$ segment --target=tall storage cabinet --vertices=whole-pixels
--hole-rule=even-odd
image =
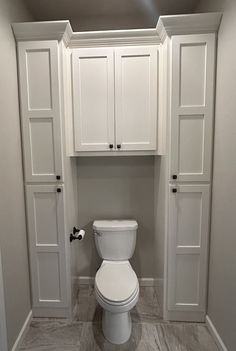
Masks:
[[[206,308],[208,263],[208,248],[210,224],[211,174],[213,146],[214,97],[216,34],[220,19],[220,14],[203,14],[201,18],[197,15],[191,15],[191,26],[189,16],[182,16],[181,22],[176,18],[160,18],[159,29],[163,36],[164,42],[168,47],[166,58],[169,64],[165,75],[168,82],[166,94],[167,126],[166,188],[166,224],[165,297],[165,318],[169,320],[196,321],[205,321]]]
[[[63,84],[63,59],[65,48],[62,37],[57,38],[58,34],[55,28],[51,28],[47,34],[47,40],[39,40],[45,36],[42,26],[33,23],[13,25],[16,38],[24,33],[24,40],[18,40],[18,58],[21,116],[26,202],[31,282],[32,302],[33,317],[71,317],[71,295],[69,237],[69,232],[76,223],[69,219],[66,193],[71,192],[73,182],[70,171],[73,167],[73,160],[67,161],[65,154],[64,117],[65,119]],[[68,22],[61,22],[60,26],[65,32]],[[27,40],[35,35],[37,40]]]

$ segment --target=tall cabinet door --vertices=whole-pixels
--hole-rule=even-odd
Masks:
[[[156,46],[146,47],[126,47],[115,50],[115,88],[116,104],[115,108],[116,116],[116,143],[121,150],[128,150],[132,151],[141,150],[156,150],[157,106],[157,88],[158,84],[157,80],[158,54],[158,50]]]
[[[211,173],[212,140],[213,128],[214,79],[215,53],[215,34],[203,34],[201,35],[187,35],[173,36],[171,41],[172,57],[172,93],[171,97],[172,101],[171,114],[171,141],[170,180],[175,174],[178,181],[210,181]]]
[[[114,145],[114,69],[113,48],[90,48],[88,49],[74,49],[72,55],[73,83],[73,98],[74,120],[74,141],[75,151],[109,151],[109,146]]]
[[[18,42],[20,98],[21,96],[21,114],[25,171],[25,182],[55,182],[57,174],[63,181],[62,162],[61,137],[61,130],[59,92],[59,74],[58,51],[58,45],[57,41],[37,41],[33,42]]]
[[[33,305],[34,310],[34,316],[37,316],[37,308],[52,307],[67,307],[67,281],[66,270],[65,247],[64,204],[64,188],[62,184],[59,188],[53,185],[26,185],[27,207],[28,231],[30,262]]]
[[[169,225],[168,248],[168,309],[172,311],[205,312],[206,294],[207,260],[208,249],[209,215],[209,185],[179,185],[175,188],[170,185],[169,192]]]

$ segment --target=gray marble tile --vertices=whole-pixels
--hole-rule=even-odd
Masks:
[[[130,337],[129,341],[121,345],[114,345],[109,343],[103,336],[100,323],[85,323],[82,331],[81,350],[90,351],[160,351],[158,338],[157,331],[155,325],[149,324],[137,324],[139,323],[133,324],[131,337]]]
[[[159,304],[157,296],[156,291],[153,287],[140,287],[140,294],[138,302],[131,312],[132,321],[135,323],[148,322],[154,323],[157,322],[162,319],[162,309]]]
[[[186,323],[161,323],[156,326],[160,344],[161,351],[218,351],[217,347],[208,331],[207,327],[205,325]]]
[[[29,331],[27,334],[21,347],[22,350],[30,350],[33,348],[44,348],[48,349],[55,346],[71,346],[75,347],[80,345],[81,335],[83,325],[80,323],[65,321],[54,321],[47,320],[45,321],[32,321],[30,327]]]

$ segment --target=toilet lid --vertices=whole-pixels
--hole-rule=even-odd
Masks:
[[[138,282],[137,277],[131,266],[129,262],[114,262],[108,261],[110,262],[103,263],[101,267],[97,272],[95,279],[96,286],[99,291],[105,299],[116,302],[121,302],[126,300],[130,298],[137,288]]]

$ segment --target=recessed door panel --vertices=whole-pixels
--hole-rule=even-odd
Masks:
[[[37,255],[38,274],[39,296],[39,302],[60,302],[61,300],[60,291],[61,293],[60,284],[60,269],[59,254],[56,252],[38,252]]]
[[[54,142],[53,119],[51,118],[32,118],[29,120],[30,136],[30,146],[32,165],[32,175],[41,175],[45,176],[50,175],[55,175],[56,169],[54,154]]]
[[[51,62],[50,52],[49,48],[44,50],[27,50],[26,53],[27,70],[28,90],[28,109],[31,110],[48,109],[52,109],[51,81]]]
[[[38,192],[34,194],[34,217],[35,223],[36,241],[36,245],[58,245],[58,223],[57,225],[58,220],[57,215],[57,196],[58,196],[56,192]]]
[[[193,306],[195,305],[197,306],[199,305],[200,273],[200,255],[196,254],[187,254],[183,255],[176,255],[176,278],[175,282],[176,300],[176,306],[188,306],[189,304]]]
[[[115,54],[115,64],[116,118],[116,143],[121,145],[121,150],[156,150],[156,143],[157,97],[157,81],[158,49],[155,47],[138,47],[136,48],[126,48],[116,49]]]
[[[205,106],[205,98],[206,76],[206,43],[186,44],[180,44],[180,106]]]
[[[199,192],[180,192],[176,195],[177,199],[176,209],[177,223],[176,232],[177,246],[200,246],[201,240],[202,213],[202,194]]]
[[[204,115],[192,115],[188,116],[186,115],[184,116],[179,116],[179,124],[178,147],[178,153],[179,157],[178,168],[178,174],[183,175],[196,174],[201,175],[203,174],[204,158]]]
[[[72,58],[73,64],[73,94],[74,116],[74,135],[75,151],[109,151],[109,144],[114,144],[114,78],[113,55],[113,49],[97,48],[99,49],[81,49],[73,50]]]

